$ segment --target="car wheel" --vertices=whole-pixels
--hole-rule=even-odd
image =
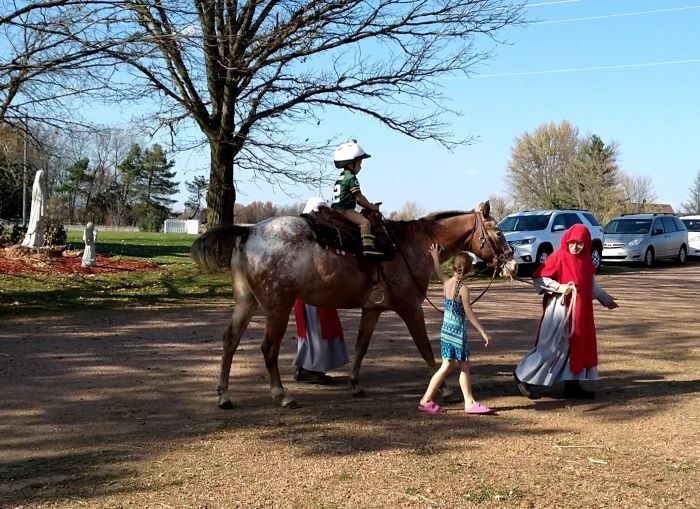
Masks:
[[[678,255],[676,259],[676,262],[681,265],[685,264],[687,260],[687,250],[686,246],[682,245],[680,249]]]
[[[644,265],[649,268],[653,266],[655,260],[653,248],[648,248],[645,253],[644,260]]]
[[[594,246],[592,249],[592,258],[593,264],[596,270],[598,270],[600,266],[601,262],[601,250],[598,246]]]
[[[538,250],[536,260],[536,264],[540,265],[545,262],[547,258],[552,252],[552,251],[551,247],[547,246],[541,246]]]

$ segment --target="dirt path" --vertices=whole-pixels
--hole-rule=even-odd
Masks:
[[[427,381],[427,372],[401,321],[391,313],[383,317],[363,366],[362,381],[369,397],[351,399],[345,372],[334,373],[336,383],[328,387],[301,385],[291,380],[295,341],[290,323],[280,361],[284,381],[303,407],[290,412],[272,405],[259,346],[263,320],[255,318],[235,358],[232,392],[237,409],[223,412],[216,407],[215,388],[220,351],[220,338],[231,310],[228,302],[207,302],[191,308],[142,308],[5,320],[0,327],[0,507],[197,508],[467,507],[578,508],[700,507],[700,342],[697,331],[700,263],[680,268],[672,266],[600,277],[601,284],[619,299],[621,308],[612,312],[596,306],[602,379],[595,384],[599,397],[592,403],[574,403],[560,399],[556,390],[535,403],[518,396],[509,373],[532,343],[541,301],[526,285],[497,285],[475,308],[495,340],[492,349],[473,344],[473,376],[477,397],[498,411],[496,416],[464,416],[454,404],[445,415],[425,416],[414,410]],[[351,352],[359,313],[349,311],[341,313]],[[440,316],[426,306],[430,336],[437,340]]]

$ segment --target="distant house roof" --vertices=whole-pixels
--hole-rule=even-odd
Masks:
[[[673,207],[669,204],[665,204],[649,203],[646,202],[642,203],[631,203],[632,208],[637,208],[646,212],[650,212],[667,213],[675,214]]]

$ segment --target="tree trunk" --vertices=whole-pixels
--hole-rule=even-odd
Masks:
[[[218,139],[210,139],[211,168],[207,196],[207,228],[222,224],[234,224],[234,206],[236,195],[233,183],[233,173],[234,157],[237,152],[232,143]]]

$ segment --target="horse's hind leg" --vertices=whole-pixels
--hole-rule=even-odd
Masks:
[[[382,311],[372,308],[363,308],[356,342],[353,363],[350,378],[350,383],[353,397],[360,397],[365,396],[365,391],[359,386],[359,374],[362,361],[367,352],[370,340],[380,315]]]
[[[438,368],[430,343],[425,326],[425,320],[422,307],[419,305],[408,310],[397,311],[399,315],[404,321],[422,357],[425,361],[432,376]],[[441,396],[448,402],[457,402],[462,400],[459,394],[454,391],[445,380],[440,388]]]
[[[218,396],[218,406],[223,409],[232,409],[233,405],[228,390],[231,366],[233,357],[240,342],[240,340],[258,306],[258,302],[250,291],[236,295],[236,302],[232,318],[224,334],[223,341],[223,350],[221,367],[219,381],[217,389]]]
[[[289,319],[291,309],[291,305],[285,312],[279,311],[268,312],[266,319],[266,332],[261,347],[270,379],[271,394],[274,399],[280,401],[283,408],[297,408],[298,406],[294,398],[287,393],[282,384],[278,364],[278,359],[280,347],[283,336],[286,331]]]

